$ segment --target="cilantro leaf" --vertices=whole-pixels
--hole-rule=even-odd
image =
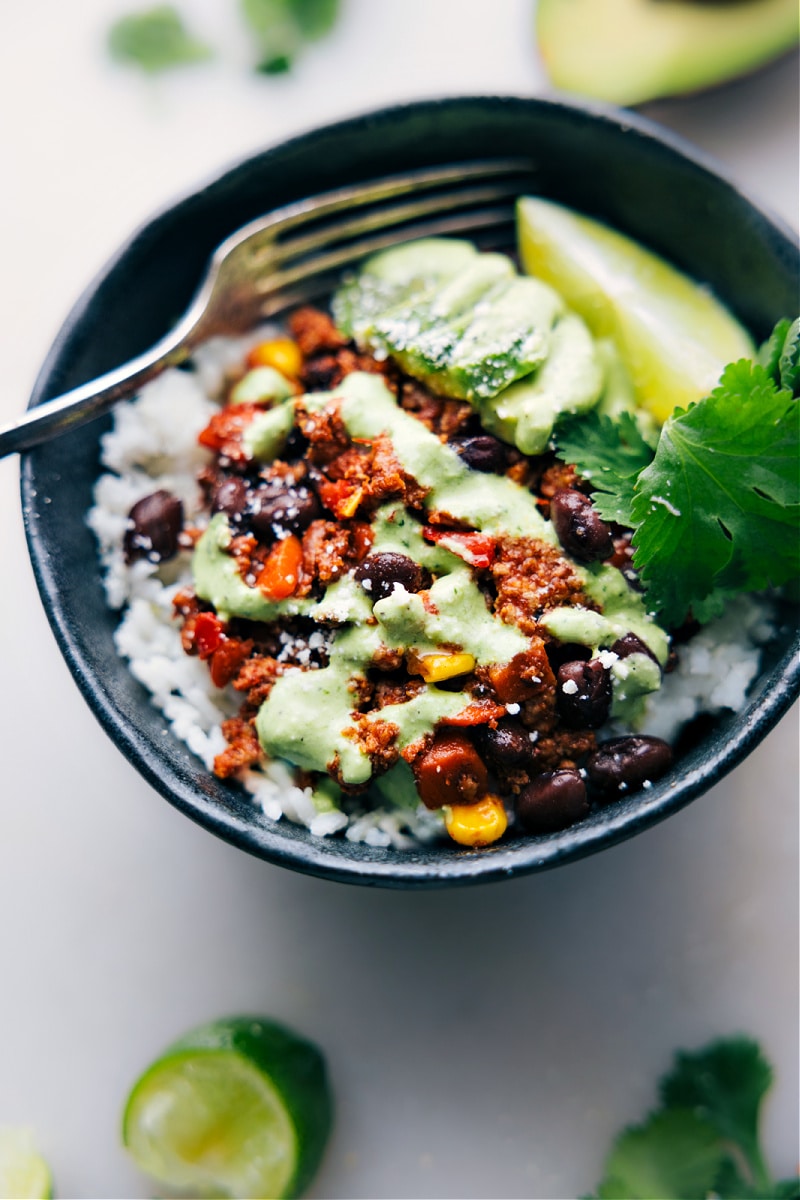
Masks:
[[[670,417],[664,425],[653,462],[639,474],[630,508],[636,530],[634,562],[647,588],[649,601],[667,623],[680,624],[690,607],[701,622],[720,610],[720,598],[733,591],[757,590],[786,582],[800,572],[800,497],[798,473],[798,446],[800,442],[800,407],[787,390],[779,390],[763,366],[744,360],[726,367],[719,385],[709,397]]]
[[[626,1129],[616,1139],[606,1160],[604,1177],[591,1200],[708,1200],[709,1194],[724,1200],[800,1200],[800,1178],[775,1182],[771,1178],[761,1155],[758,1126],[761,1103],[773,1079],[772,1069],[754,1040],[740,1035],[715,1041],[697,1051],[676,1053],[672,1067],[660,1082],[661,1107],[640,1125]]]
[[[328,34],[335,24],[338,17],[339,0],[289,0],[298,26],[307,40],[315,40]]]
[[[780,385],[779,363],[784,344],[792,324],[790,318],[782,318],[776,324],[769,338],[759,348],[757,361],[762,365],[776,384]]]
[[[242,0],[242,11],[257,44],[259,54],[258,71],[268,74],[276,74],[290,69],[304,42],[316,40],[331,31],[338,16],[340,0]]]
[[[800,316],[793,321],[786,317],[777,323],[770,337],[761,347],[758,354],[758,360],[777,385],[791,391],[794,396],[800,395]]]
[[[571,420],[557,430],[556,439],[559,456],[575,466],[582,478],[590,482],[595,490],[592,496],[593,505],[603,519],[629,527],[633,524],[631,513],[635,482],[641,470],[653,460],[653,450],[641,433],[632,414],[624,411],[616,420],[591,412],[581,417]]]
[[[176,9],[169,5],[161,5],[142,12],[122,17],[111,26],[108,38],[109,52],[118,61],[133,64],[149,73],[155,73],[181,65],[203,61],[212,55],[209,47],[189,33]]]
[[[725,1141],[738,1147],[744,1156],[751,1178],[744,1182],[762,1189],[769,1184],[769,1177],[762,1160],[759,1145],[759,1114],[762,1101],[772,1083],[773,1072],[757,1044],[746,1036],[717,1040],[698,1052],[678,1052],[672,1069],[661,1081],[660,1092],[663,1105],[688,1109],[711,1125]],[[728,1184],[727,1193],[746,1196],[753,1193],[748,1191],[732,1192],[732,1182]],[[735,1164],[729,1164],[728,1175],[736,1177]]]
[[[800,392],[800,318],[796,318],[789,327],[782,347],[778,362],[778,368],[781,387],[791,391],[796,398]]]
[[[668,1109],[655,1112],[641,1125],[628,1128],[617,1137],[606,1161],[604,1178],[597,1191],[598,1200],[689,1200],[704,1200],[712,1190],[724,1155],[719,1136],[711,1125],[690,1111],[678,1109]]]

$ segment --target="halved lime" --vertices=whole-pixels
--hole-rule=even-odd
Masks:
[[[524,270],[556,288],[570,307],[582,317],[596,337],[612,337],[631,376],[638,403],[663,422],[677,406],[683,407],[710,394],[726,364],[755,353],[748,333],[710,291],[643,246],[603,224],[557,204],[537,198],[524,197],[517,204],[517,225],[520,255]]]
[[[52,1179],[49,1167],[36,1150],[31,1132],[23,1128],[1,1128],[0,1133],[0,1200],[48,1200],[52,1195]]]
[[[139,1168],[171,1188],[192,1190],[192,1194],[269,1200],[300,1195],[317,1170],[331,1126],[332,1104],[323,1057],[315,1046],[279,1024],[263,1018],[244,1016],[217,1021],[192,1031],[170,1047],[142,1074],[130,1093],[123,1116],[123,1141]]]

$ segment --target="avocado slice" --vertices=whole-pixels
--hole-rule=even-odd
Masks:
[[[474,402],[485,400],[536,369],[547,356],[552,329],[563,313],[564,303],[554,289],[541,281],[519,276],[509,256],[479,251],[469,242],[430,238],[394,247],[368,259],[355,277],[349,278],[332,299],[332,311],[339,327],[378,355],[391,356],[406,372],[442,394]]]
[[[435,291],[466,269],[478,258],[478,251],[472,243],[461,239],[439,238],[426,238],[399,245],[371,256],[359,269],[358,273],[349,278],[333,297],[332,310],[335,322],[345,333],[363,343],[368,342],[377,317],[393,307],[412,308],[423,297]]]
[[[661,97],[702,90],[755,69],[794,46],[800,38],[800,15],[796,0],[626,0],[539,0],[536,10],[536,33],[543,62],[552,81],[558,88],[628,107]]]

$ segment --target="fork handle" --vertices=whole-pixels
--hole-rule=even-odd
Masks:
[[[192,346],[181,330],[179,336],[168,335],[148,351],[118,368],[29,410],[15,422],[0,428],[0,459],[15,452],[24,452],[74,429],[104,414],[120,400],[128,398],[142,386],[170,367],[180,364],[189,356]]]

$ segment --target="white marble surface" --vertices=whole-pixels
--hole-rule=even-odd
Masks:
[[[0,799],[0,1123],[29,1124],[53,1165],[61,1198],[157,1195],[127,1161],[118,1136],[121,1105],[134,1076],[164,1044],[195,1022],[244,1009],[275,1014],[319,1041],[329,1057],[338,1103],[337,1127],[313,1197],[572,1197],[595,1184],[611,1134],[652,1104],[654,1082],[675,1048],[738,1029],[758,1035],[779,1072],[764,1123],[768,1152],[777,1172],[790,1173],[798,1164],[797,711],[722,785],[662,826],[600,856],[545,875],[472,890],[432,894],[376,893],[305,878],[249,858],[205,833],[172,809],[143,782],[100,731],[61,661],[38,601],[26,555],[17,494],[18,462],[0,462],[0,626],[4,765]],[[3,376],[0,421],[21,411],[48,345],[78,293],[133,226],[161,204],[230,160],[311,125],[401,98],[470,92],[540,94],[547,88],[533,48],[528,0],[344,0],[345,16],[331,40],[308,54],[292,77],[268,81],[246,73],[247,47],[231,1],[184,0],[183,11],[225,50],[221,61],[150,85],[106,62],[104,29],[127,0],[28,0],[0,5],[0,204],[4,233],[0,295]],[[720,159],[734,176],[788,221],[797,222],[797,67],[792,59],[732,88],[651,111]]]

